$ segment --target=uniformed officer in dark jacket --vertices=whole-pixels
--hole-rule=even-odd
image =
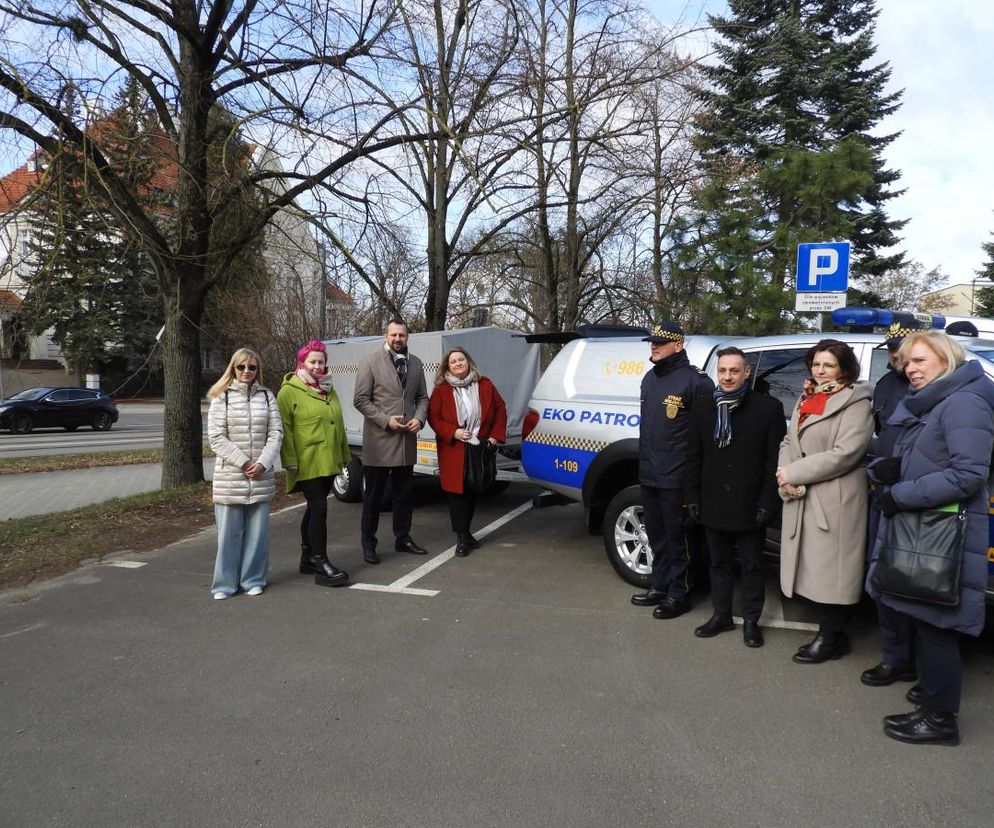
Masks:
[[[685,533],[684,502],[684,474],[688,433],[691,411],[700,399],[710,398],[714,384],[690,363],[684,348],[684,331],[675,324],[660,322],[644,341],[650,342],[650,357],[653,367],[643,378],[641,385],[641,409],[639,475],[645,529],[653,556],[651,588],[648,592],[634,595],[631,600],[636,606],[653,606],[655,618],[674,618],[690,610],[688,574],[689,555]]]
[[[749,380],[751,371],[743,351],[730,346],[717,352],[718,385],[711,399],[703,400],[692,411],[687,453],[686,500],[691,519],[703,525],[710,553],[713,616],[695,631],[696,637],[709,638],[734,627],[732,616],[733,568],[736,550],[741,561],[743,636],[746,646],[761,647],[764,641],[758,624],[764,603],[764,574],[761,566],[766,527],[779,507],[776,477],[779,448],[787,427],[782,405],[778,400],[752,390]]]
[[[901,429],[887,423],[897,406],[908,394],[910,384],[898,359],[899,348],[905,336],[922,327],[913,319],[902,323],[896,322],[888,328],[886,344],[888,354],[889,370],[875,385],[872,401],[875,430],[875,437],[870,450],[871,457],[889,458],[895,456],[895,445]],[[911,624],[907,617],[877,601],[877,611],[881,637],[881,662],[861,674],[861,682],[869,686],[888,686],[898,681],[913,681],[918,677],[915,668]],[[868,527],[868,544],[867,559],[871,558],[876,540],[881,514],[876,502],[880,492],[875,490],[871,494]]]

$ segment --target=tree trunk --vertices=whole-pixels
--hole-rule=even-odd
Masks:
[[[165,386],[167,390],[165,398],[164,446],[161,485],[164,489],[203,481],[203,423],[201,412],[199,384],[201,369],[199,325],[202,317],[204,304],[201,292],[188,288],[185,295],[177,302],[175,298],[165,303],[165,329],[163,339],[163,361]]]

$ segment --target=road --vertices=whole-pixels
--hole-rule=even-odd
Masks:
[[[99,432],[84,428],[72,433],[61,429],[50,429],[36,430],[27,435],[13,435],[7,432],[0,432],[0,457],[11,457],[44,456],[56,454],[71,454],[156,448],[162,448],[164,416],[162,403],[131,403],[119,405],[119,420],[109,432]]]
[[[810,607],[776,599],[775,576],[769,578],[765,648],[748,650],[737,630],[703,642],[691,631],[710,615],[706,595],[696,593],[691,614],[663,622],[628,603],[632,589],[615,576],[597,540],[584,533],[580,506],[531,509],[529,487],[518,484],[481,504],[476,526],[484,547],[463,560],[454,558],[445,502],[431,485],[418,485],[414,537],[433,552],[427,559],[394,552],[385,542],[382,566],[365,566],[358,548],[359,505],[330,502],[330,556],[352,575],[352,589],[322,589],[297,572],[299,508],[272,516],[271,586],[262,597],[211,601],[209,585],[216,540],[212,531],[154,553],[121,555],[40,587],[0,596],[0,821],[8,825],[526,826],[715,825],[924,826],[989,824],[994,807],[988,760],[994,749],[994,657],[989,637],[965,646],[966,679],[960,748],[902,746],[881,735],[881,716],[905,710],[904,685],[870,689],[858,683],[859,672],[877,661],[879,643],[870,607],[863,607],[853,626],[854,655],[825,665],[801,666],[789,657],[810,635]]]

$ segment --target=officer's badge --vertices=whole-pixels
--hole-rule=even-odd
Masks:
[[[679,395],[675,395],[671,394],[666,397],[663,403],[666,409],[666,416],[670,419],[675,419],[682,408],[684,408],[683,398]]]
[[[679,410],[678,406],[671,404],[666,404],[666,414],[669,419],[675,419]]]

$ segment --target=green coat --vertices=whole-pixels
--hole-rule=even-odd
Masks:
[[[280,454],[284,468],[297,466],[297,474],[286,473],[287,492],[295,492],[299,481],[337,475],[351,457],[346,437],[342,407],[334,390],[330,389],[325,399],[293,373],[286,374],[276,398],[283,424],[284,436]]]

